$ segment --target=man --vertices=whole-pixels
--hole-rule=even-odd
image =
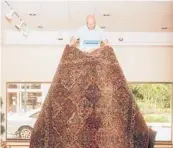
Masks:
[[[80,50],[89,51],[93,50],[100,47],[100,43],[103,42],[105,46],[109,46],[108,40],[107,39],[104,34],[104,33],[101,28],[96,25],[96,20],[94,15],[88,15],[86,19],[86,25],[82,26],[84,27],[79,28],[76,34],[72,37],[70,42],[70,46],[75,46],[77,43],[79,39],[79,46]]]

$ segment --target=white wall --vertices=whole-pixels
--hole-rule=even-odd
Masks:
[[[151,47],[142,47],[138,46],[140,47],[117,47],[116,52],[120,63],[124,71],[124,73],[128,81],[137,82],[173,82],[173,47]]]
[[[2,63],[3,67],[3,80],[10,81],[51,81],[51,79],[56,69],[56,67],[61,57],[63,50],[63,48],[59,48],[55,46],[12,46],[11,45],[3,47],[3,59]]]
[[[3,59],[2,64],[3,74],[2,72],[3,78],[3,82],[16,81],[46,81],[50,82],[58,65],[60,59],[62,55],[63,49],[65,47],[51,46],[18,46],[11,45],[7,46],[3,46]],[[127,80],[130,81],[136,82],[140,81],[144,82],[144,81],[148,82],[153,81],[157,82],[166,81],[166,82],[173,81],[173,47],[167,47],[143,46],[145,47],[135,46],[131,47],[127,46],[118,46],[114,48],[117,56],[126,76]]]

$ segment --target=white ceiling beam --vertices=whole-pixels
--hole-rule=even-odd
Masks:
[[[61,31],[57,32],[53,31],[31,31],[28,37],[24,37],[21,32],[11,31],[6,31],[5,34],[5,38],[3,44],[8,45],[53,45],[64,46],[69,43],[70,39],[74,32],[75,31],[71,30],[69,31]],[[121,46],[128,45],[149,45],[158,46],[173,46],[173,31],[172,33],[162,32],[116,32],[105,32],[105,34],[110,42],[111,45],[123,45]],[[122,39],[124,41],[119,41]]]

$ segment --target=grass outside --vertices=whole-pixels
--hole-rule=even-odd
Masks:
[[[151,123],[170,123],[171,121],[171,114],[144,114],[144,118],[146,122]]]

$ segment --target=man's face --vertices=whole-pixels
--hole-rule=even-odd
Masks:
[[[95,19],[91,18],[90,17],[87,21],[87,26],[90,30],[94,29],[95,25]]]

